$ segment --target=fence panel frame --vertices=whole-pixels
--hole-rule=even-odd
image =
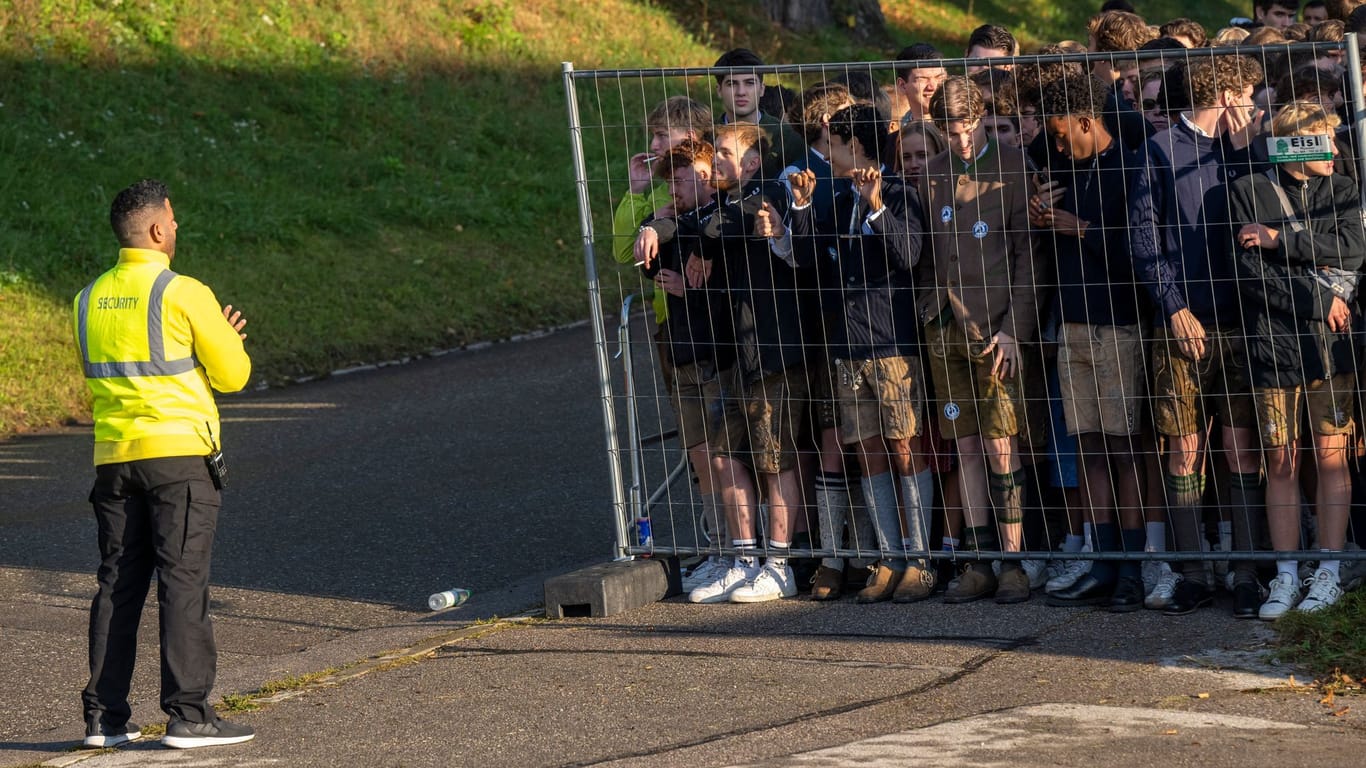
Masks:
[[[799,74],[854,70],[867,71],[896,69],[897,61],[881,61],[732,67],[683,67],[576,70],[571,61],[562,63],[574,173],[612,497],[613,558],[619,560],[653,556],[687,557],[737,553],[727,542],[707,547],[659,546],[639,524],[664,497],[672,483],[688,469],[686,451],[655,490],[649,493],[642,460],[642,445],[669,438],[669,433],[644,438],[640,435],[630,327],[636,295],[628,295],[621,309],[617,330],[619,370],[609,360],[602,292],[596,260],[594,229],[576,81],[587,80],[706,77],[724,73],[769,74]],[[931,548],[928,552],[904,552],[912,557],[956,561],[1047,559],[1051,560],[1222,561],[1320,560],[1327,554],[1344,561],[1366,560],[1366,549],[1336,552],[1323,550],[1204,552],[1097,552],[1065,553],[1050,549],[1015,552],[960,550],[945,552]],[[1063,63],[1128,62],[1177,58],[1192,59],[1241,53],[1256,57],[1264,48],[1191,48],[1183,52],[1165,51],[1055,54],[984,58],[948,58],[916,62],[922,67],[942,67],[960,72],[969,66]],[[1348,33],[1341,43],[1303,43],[1275,46],[1276,52],[1295,53],[1345,50],[1349,90],[1358,145],[1356,151],[1363,214],[1366,218],[1366,106],[1357,33]],[[877,550],[794,548],[789,551],[792,557],[874,558],[882,555]],[[613,378],[624,375],[624,402],[627,414],[627,433],[623,436],[618,429]],[[1366,414],[1356,414],[1359,429]]]

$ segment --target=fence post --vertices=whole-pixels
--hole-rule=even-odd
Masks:
[[[1344,41],[1348,63],[1349,88],[1352,106],[1352,117],[1355,124],[1354,134],[1359,144],[1366,136],[1366,99],[1363,99],[1363,86],[1360,51],[1358,47],[1358,34],[1354,32],[1346,35]],[[1366,153],[1356,147],[1359,183],[1366,189]],[[1366,210],[1366,195],[1362,195],[1363,210]]]
[[[581,125],[573,76],[573,64],[563,61],[562,68],[568,113],[580,221],[589,298],[591,323],[593,331],[611,486],[615,535],[614,559],[627,559],[626,549],[629,545],[628,533],[630,525],[627,517],[629,513],[621,470],[621,454],[614,407],[610,365],[608,361],[602,306],[601,288],[599,284],[593,243],[594,239]]]

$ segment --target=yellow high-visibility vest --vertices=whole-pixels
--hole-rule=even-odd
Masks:
[[[117,265],[88,285],[74,300],[75,333],[87,384],[94,398],[95,444],[94,461],[96,465],[152,458],[206,455],[221,443],[218,414],[212,391],[237,392],[248,382],[251,366],[239,335],[226,320],[212,291],[197,280],[171,272],[169,256],[154,250],[122,248]]]

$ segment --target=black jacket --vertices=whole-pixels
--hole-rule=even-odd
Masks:
[[[766,200],[784,220],[788,217],[790,194],[782,183],[751,180],[738,193],[738,200],[725,200],[714,213],[701,219],[701,256],[713,263],[712,281],[716,281],[718,268],[730,301],[736,358],[747,381],[754,381],[804,363],[805,338],[799,293],[798,266],[774,254],[768,239],[753,237],[755,215]]]
[[[1336,293],[1319,274],[1320,267],[1332,267],[1359,273],[1366,255],[1366,238],[1356,185],[1344,176],[1314,177],[1300,182],[1276,169],[1276,182],[1263,172],[1236,179],[1229,187],[1230,212],[1234,225],[1235,267],[1247,334],[1250,372],[1253,386],[1282,388],[1308,383],[1355,370],[1351,333],[1332,333],[1325,321]],[[1243,249],[1236,240],[1237,230],[1247,223],[1261,223],[1280,232],[1280,247]],[[1277,182],[1285,191],[1296,217],[1305,227],[1303,232],[1293,232],[1274,189]],[[1360,326],[1360,317],[1354,317],[1353,326]]]
[[[796,251],[804,251],[802,262],[815,261],[820,265],[822,285],[832,287],[827,293],[836,299],[825,307],[836,321],[830,332],[830,354],[833,358],[858,360],[918,354],[913,271],[919,260],[923,242],[923,228],[919,220],[920,203],[913,188],[896,176],[884,176],[881,183],[884,211],[869,222],[867,217],[871,214],[865,202],[850,189],[836,194],[834,225],[818,226],[813,204],[793,211],[791,223]]]
[[[1135,280],[1131,255],[1128,191],[1132,177],[1144,167],[1142,151],[1128,151],[1117,140],[1103,153],[1077,167],[1057,207],[1089,223],[1083,238],[1044,230],[1042,234],[1056,250],[1059,314],[1063,322],[1103,326],[1128,326],[1140,323],[1140,308],[1146,301],[1146,292]]]
[[[671,365],[710,364],[718,371],[728,370],[734,362],[734,346],[731,333],[729,298],[719,286],[724,282],[715,276],[704,286],[697,288],[687,287],[682,297],[666,294],[668,339],[667,352]],[[652,214],[643,223],[655,229],[659,237],[659,253],[648,269],[642,268],[644,275],[653,279],[662,268],[683,273],[688,255],[701,251],[701,219],[714,213],[718,206],[715,200],[697,209],[672,218],[654,219]]]

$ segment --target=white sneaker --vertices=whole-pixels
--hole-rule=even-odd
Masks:
[[[1093,561],[1082,559],[1062,561],[1063,565],[1060,573],[1056,576],[1047,580],[1044,591],[1050,593],[1067,589],[1074,585],[1081,577],[1089,573],[1092,567]]]
[[[1301,601],[1301,592],[1295,579],[1287,574],[1279,574],[1269,584],[1269,597],[1259,610],[1258,617],[1263,620],[1275,620],[1294,608]]]
[[[731,558],[710,555],[682,577],[681,584],[682,590],[689,593],[699,587],[717,580],[731,566]]]
[[[1144,604],[1147,609],[1159,610],[1167,607],[1173,598],[1176,587],[1182,580],[1182,576],[1172,571],[1169,563],[1161,563],[1153,590],[1145,597]]]
[[[778,567],[766,563],[750,581],[730,594],[730,601],[734,603],[760,603],[795,596],[797,592],[794,574],[789,566],[785,565]]]
[[[1335,604],[1341,597],[1343,593],[1336,576],[1328,570],[1321,568],[1316,570],[1312,578],[1306,582],[1307,592],[1303,600],[1299,603],[1297,610],[1304,612],[1315,612],[1323,610]]]
[[[728,602],[732,594],[743,586],[754,577],[756,572],[741,564],[737,563],[729,567],[711,582],[693,589],[688,596],[689,602],[706,604]]]
[[[1169,565],[1161,561],[1153,560],[1147,560],[1142,563],[1141,572],[1145,595],[1150,594],[1155,587],[1163,570],[1169,569]]]

